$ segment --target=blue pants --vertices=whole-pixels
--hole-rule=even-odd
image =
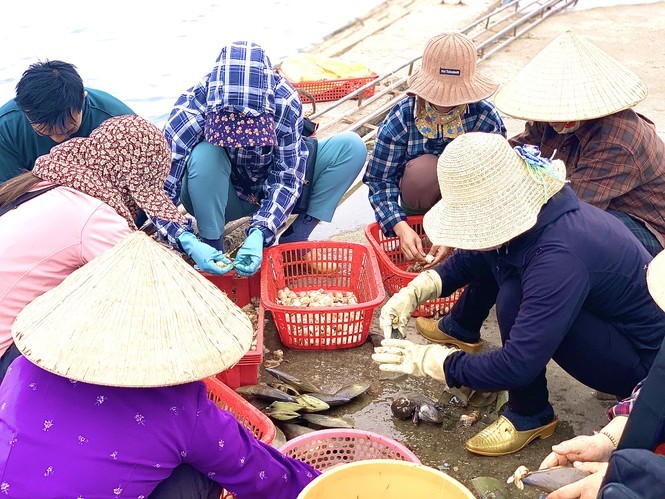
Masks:
[[[223,233],[226,222],[253,215],[259,207],[239,198],[231,181],[232,164],[224,149],[203,141],[194,147],[188,161],[182,187],[181,200],[187,211],[196,218],[200,236],[213,240],[219,239]],[[340,200],[363,168],[367,154],[366,146],[360,137],[354,132],[343,132],[319,141],[311,193],[307,215],[321,221],[330,222]]]
[[[553,360],[570,375],[582,383],[594,389],[623,398],[628,397],[637,383],[646,377],[658,352],[645,353],[639,352],[626,336],[619,332],[614,325],[582,309],[553,356]],[[533,380],[523,386],[509,391],[509,408],[522,415],[535,415],[545,410],[548,405],[548,392],[545,368]],[[498,292],[496,304],[499,327],[503,345],[510,337],[510,332],[519,311],[522,299],[522,289],[519,275],[502,284]]]

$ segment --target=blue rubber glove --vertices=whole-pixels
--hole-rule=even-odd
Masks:
[[[185,231],[178,237],[178,241],[183,250],[194,260],[199,270],[217,275],[222,275],[233,269],[233,264],[222,252],[199,240],[193,233]],[[226,267],[222,268],[215,263],[217,261],[224,263]]]
[[[239,275],[248,277],[256,273],[259,269],[262,261],[264,241],[263,233],[257,228],[252,228],[247,237],[238,251],[235,259],[233,263]]]

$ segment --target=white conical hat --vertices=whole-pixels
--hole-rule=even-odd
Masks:
[[[647,270],[647,285],[650,293],[655,302],[661,309],[665,310],[665,251],[661,251],[650,263]]]
[[[499,134],[476,132],[468,132],[454,139],[444,150],[437,163],[437,175],[442,198],[424,215],[423,227],[432,244],[470,250],[487,249],[505,243],[530,229],[535,225],[542,206],[565,185],[565,164],[555,159],[547,169],[531,166],[512,148],[507,140]]]
[[[634,106],[647,96],[647,88],[637,75],[592,43],[570,31],[566,31],[551,42],[532,59],[517,75],[514,80],[502,87],[497,93],[494,100],[495,106],[503,113],[519,119],[543,122],[563,122],[587,120],[609,115]]]
[[[234,366],[250,348],[253,332],[250,320],[227,296],[184,261],[179,254],[152,239],[144,233],[136,231],[109,250],[71,274],[59,285],[28,304],[14,321],[12,332],[16,346],[32,362],[46,370],[71,379],[99,385],[127,387],[153,387],[174,385],[202,379]]]

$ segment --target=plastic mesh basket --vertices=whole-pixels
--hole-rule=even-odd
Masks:
[[[340,79],[323,80],[294,82],[290,82],[294,88],[303,90],[313,98],[315,102],[336,101],[359,89],[363,86],[378,78],[378,74],[372,73],[371,75],[364,77]],[[363,99],[368,98],[373,96],[375,92],[375,86],[370,86],[361,93]],[[306,95],[301,94],[301,99],[304,104],[311,103],[311,99]]]
[[[365,235],[377,258],[381,276],[386,291],[390,296],[396,293],[419,274],[407,271],[407,267],[412,263],[406,260],[401,250],[398,237],[390,237],[384,235],[378,223],[374,222],[365,228]],[[428,301],[416,309],[412,316],[419,316],[430,317],[447,315],[463,291],[462,288],[449,296]],[[431,244],[425,234],[422,224],[423,216],[409,216],[406,221],[409,225],[422,239],[425,251],[429,250]]]
[[[322,471],[337,464],[376,459],[389,459],[405,461],[420,464],[420,461],[416,455],[402,444],[392,439],[373,432],[354,429],[331,429],[312,432],[302,435],[291,440],[279,448],[280,452],[288,456],[304,461],[316,469]]]
[[[276,431],[275,426],[269,418],[233,390],[214,377],[204,379],[208,392],[208,397],[215,402],[218,407],[231,413],[240,423],[244,427],[252,432],[257,439],[267,444],[271,444],[275,437]]]
[[[289,348],[306,350],[337,349],[355,347],[364,343],[369,333],[374,311],[386,299],[376,258],[369,246],[363,244],[328,241],[312,241],[277,245],[265,250],[261,273],[261,304],[271,312],[282,343]],[[286,287],[297,293],[322,289],[328,292],[354,293],[358,304],[327,307],[307,307],[287,306],[277,302],[278,291]]]

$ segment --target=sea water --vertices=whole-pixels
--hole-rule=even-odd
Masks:
[[[324,39],[331,33],[366,14],[386,0],[205,0],[115,0],[108,2],[96,0],[24,0],[19,2],[3,2],[0,8],[3,24],[0,36],[0,105],[15,96],[15,85],[30,64],[39,60],[59,59],[76,65],[86,86],[108,92],[125,102],[137,113],[158,124],[163,124],[178,96],[210,71],[223,45],[234,40],[252,40],[262,45],[274,64],[291,54],[308,48]]]

